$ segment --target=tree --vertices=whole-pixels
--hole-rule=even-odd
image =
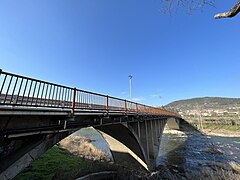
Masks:
[[[164,6],[165,11],[172,13],[171,12],[174,8],[183,7],[187,8],[190,12],[195,9],[199,8],[203,8],[205,5],[209,5],[214,7],[214,1],[216,0],[161,0],[163,3],[164,1],[165,7]],[[214,16],[215,19],[226,18],[230,18],[236,16],[240,11],[240,0],[237,0],[236,4],[227,12],[219,13]]]
[[[235,4],[233,8],[232,8],[227,12],[220,13],[215,15],[214,18],[218,19],[221,18],[230,18],[236,16],[240,11],[240,0],[238,0],[236,4]]]

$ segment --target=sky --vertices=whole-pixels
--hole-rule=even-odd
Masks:
[[[65,0],[24,0],[20,1],[14,0],[0,0],[0,68],[5,71],[90,91],[109,95],[129,100],[129,81],[128,76],[132,74],[132,97],[135,102],[156,106],[164,105],[176,100],[207,96],[230,97],[239,97],[240,87],[240,68],[239,45],[240,15],[234,18],[217,20],[213,18],[214,14],[228,10],[234,5],[235,0],[217,1],[215,7],[207,6],[202,9],[195,10],[190,13],[186,8],[179,8],[170,14],[162,12],[163,6],[160,0]]]

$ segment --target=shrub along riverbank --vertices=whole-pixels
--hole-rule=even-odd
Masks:
[[[198,124],[191,124],[205,134],[208,135],[218,136],[227,137],[240,137],[240,126],[232,125],[217,124],[213,124],[207,123],[209,124],[202,124],[202,126]]]

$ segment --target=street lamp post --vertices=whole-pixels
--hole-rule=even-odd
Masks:
[[[161,101],[162,97],[160,96],[159,95],[160,101],[160,108],[161,106]]]
[[[127,76],[129,77],[129,81],[130,85],[129,83],[130,87],[130,100],[132,103],[132,80],[133,76],[131,75]]]

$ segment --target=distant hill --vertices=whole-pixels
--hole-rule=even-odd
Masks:
[[[173,109],[177,111],[182,111],[198,109],[204,110],[211,109],[236,109],[240,108],[240,98],[232,98],[214,97],[204,97],[200,98],[195,98],[183,100],[175,101],[165,106],[165,107],[169,109]]]
[[[200,121],[203,123],[225,124],[228,125],[240,125],[240,98],[232,98],[212,97],[205,97],[201,98],[196,98],[176,101],[169,104],[165,106],[166,109],[177,112],[186,120],[192,123],[199,123]]]

